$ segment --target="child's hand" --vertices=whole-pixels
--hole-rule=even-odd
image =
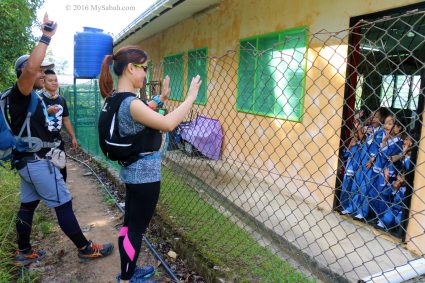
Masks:
[[[373,133],[373,127],[371,126],[366,126],[365,133],[369,135],[372,133]]]
[[[367,163],[366,165],[366,169],[370,169],[372,167],[375,160],[375,157],[371,157]]]
[[[357,141],[358,140],[354,137],[352,137],[349,144],[348,148],[350,148],[356,145]]]
[[[387,166],[384,170],[384,175],[385,183],[388,183],[390,176],[389,168]]]
[[[390,136],[389,134],[386,134],[383,139],[382,142],[385,143],[387,142]]]
[[[59,110],[59,109],[58,105],[52,105],[47,108],[47,112],[49,115],[53,115],[57,113]]]
[[[388,159],[390,162],[394,163],[402,159],[404,157],[402,156],[404,155],[401,154],[397,155],[389,156]]]
[[[192,79],[189,89],[187,97],[187,99],[193,99],[193,101],[195,101],[197,97],[200,85],[202,84],[202,80],[201,80],[199,75],[198,75]]]
[[[370,169],[371,168],[373,163],[371,163],[370,161],[366,163],[366,166],[365,164],[366,169]]]
[[[76,138],[74,137],[73,137],[71,142],[72,144],[72,150],[74,150],[78,149],[78,143]]]

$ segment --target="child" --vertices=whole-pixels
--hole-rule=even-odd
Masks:
[[[66,130],[69,134],[71,138],[72,145],[72,149],[76,149],[78,146],[77,140],[70,120],[69,115],[67,104],[65,98],[61,96],[57,92],[59,86],[56,74],[53,70],[46,70],[45,73],[44,85],[44,89],[42,93],[42,98],[47,108],[47,112],[51,118],[47,123],[47,127],[53,138],[61,142],[59,149],[64,150],[64,143],[60,134],[61,129],[63,124]],[[63,176],[65,183],[67,178],[67,171],[65,165],[64,169],[59,169]]]
[[[403,209],[405,208],[404,199],[406,190],[404,176],[403,174],[399,173],[396,180],[390,184],[389,180],[390,178],[390,171],[387,167],[384,171],[385,178],[383,186],[383,191],[388,192],[389,200],[388,198],[387,206],[383,214],[384,215],[379,216],[379,220],[377,224],[378,227],[386,229],[390,229],[400,225],[402,218]]]
[[[347,160],[346,165],[342,187],[342,191],[340,197],[340,204],[343,209],[341,212],[343,215],[351,213],[354,211],[352,200],[353,196],[353,189],[355,188],[354,183],[354,176],[359,166],[358,160],[359,162],[360,148],[361,144],[358,140],[357,135],[354,133],[351,138],[348,148],[344,150],[343,158]]]
[[[390,159],[393,165],[394,164],[400,163],[398,167],[400,171],[401,170],[404,170],[405,172],[409,172],[411,165],[411,159],[412,149],[414,144],[414,140],[412,136],[413,135],[406,134],[404,139],[403,142],[403,149],[401,154],[390,156]]]
[[[377,215],[381,214],[385,209],[386,206],[384,202],[386,198],[381,189],[381,185],[383,182],[384,177],[383,172],[384,168],[388,168],[389,174],[389,178],[395,178],[397,174],[395,168],[392,163],[391,158],[393,156],[399,155],[402,151],[403,141],[400,136],[404,128],[400,121],[393,115],[389,115],[385,120],[384,125],[384,137],[382,140],[381,146],[377,155],[371,158],[369,162],[373,169],[372,177],[373,181],[369,190],[368,201],[373,213]]]
[[[353,211],[357,214],[353,217],[358,220],[363,220],[369,214],[369,206],[366,198],[369,192],[370,186],[372,182],[372,175],[373,171],[369,163],[370,159],[377,154],[384,135],[384,131],[381,127],[383,121],[388,114],[387,108],[380,108],[372,113],[368,121],[369,125],[367,128],[363,128],[363,132],[361,134],[366,134],[365,141],[361,147],[361,151],[359,154],[359,167],[355,175],[354,182],[355,190],[356,192],[353,198]]]

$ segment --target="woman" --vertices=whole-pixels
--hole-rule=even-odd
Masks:
[[[125,136],[133,135],[148,128],[167,132],[171,131],[179,125],[189,112],[197,96],[199,88],[202,82],[199,75],[193,78],[185,101],[177,108],[165,117],[153,110],[159,107],[168,99],[171,89],[169,88],[170,80],[168,76],[164,79],[162,86],[162,94],[154,98],[146,104],[135,96],[136,89],[143,88],[148,67],[147,54],[137,46],[127,46],[120,49],[113,55],[107,55],[103,62],[99,80],[100,90],[103,97],[108,97],[112,95],[126,95],[130,93],[135,94],[124,99],[121,104],[118,111],[120,135]],[[160,194],[160,181],[161,159],[159,154],[153,154],[149,156],[145,155],[130,165],[121,168],[120,175],[126,186],[126,192],[124,224],[120,231],[118,240],[121,262],[121,272],[117,278],[118,282],[141,282],[154,274],[154,267],[146,266],[142,268],[136,266],[137,259],[139,254],[142,242],[142,236],[145,232],[153,215]],[[113,79],[109,68],[111,61],[113,65],[113,71],[118,77],[116,90],[113,92]]]

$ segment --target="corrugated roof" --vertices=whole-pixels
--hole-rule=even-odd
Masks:
[[[223,0],[159,0],[151,6],[118,34],[114,39],[114,48],[125,41],[125,44],[136,44],[145,39],[174,25],[204,10],[221,2]]]

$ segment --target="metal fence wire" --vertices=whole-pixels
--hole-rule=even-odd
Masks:
[[[425,250],[424,230],[425,220],[423,116],[425,76],[425,13],[418,11],[371,22],[361,21],[352,28],[342,31],[309,33],[307,28],[301,27],[282,34],[272,34],[242,41],[238,47],[220,56],[209,56],[207,48],[181,53],[150,64],[147,87],[141,93],[148,98],[160,92],[163,77],[170,74],[172,94],[166,106],[170,112],[183,101],[192,75],[200,73],[204,83],[189,118],[169,135],[169,148],[163,159],[163,179],[160,207],[185,235],[189,235],[198,250],[220,261],[217,268],[227,272],[247,268],[247,281],[271,282],[315,280],[331,282],[368,279],[398,282],[422,274],[418,266]],[[96,122],[101,102],[96,82],[64,88],[80,144],[94,155],[101,155],[97,142]],[[305,275],[288,275],[291,270]]]

